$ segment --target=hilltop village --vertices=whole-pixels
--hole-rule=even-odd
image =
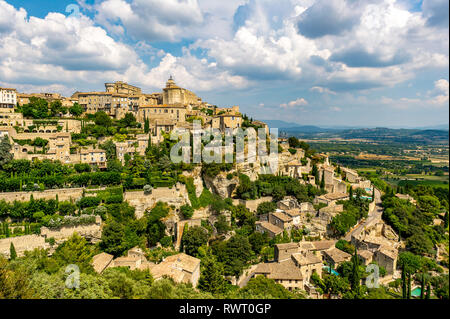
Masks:
[[[185,284],[193,298],[201,297],[318,298],[363,298],[377,293],[386,294],[388,289],[369,291],[364,286],[371,277],[365,268],[373,263],[378,269],[377,287],[389,287],[398,292],[400,285],[409,285],[409,296],[420,283],[411,269],[407,271],[399,256],[409,245],[383,216],[385,202],[390,199],[415,208],[418,204],[415,198],[378,187],[351,169],[332,163],[327,154],[317,153],[306,143],[295,138],[279,139],[278,170],[272,175],[261,175],[259,163],[209,164],[174,164],[169,160],[170,149],[176,142],[169,139],[169,133],[178,128],[192,129],[193,120],[201,121],[203,128],[232,129],[253,127],[268,130],[266,123],[247,118],[237,106],[221,108],[205,102],[193,92],[178,86],[171,76],[162,92],[146,94],[139,88],[123,82],[105,83],[105,92],[76,92],[70,98],[54,93],[22,94],[13,89],[0,88],[0,255],[9,260],[35,258],[43,250],[42,260],[51,260],[61,266],[71,263],[78,264],[87,274],[110,278],[120,269],[126,269],[125,274],[148,273],[154,283],[169,280],[175,288]],[[448,272],[445,262],[438,266],[441,260],[449,260],[442,249],[436,255],[427,257],[430,272]],[[82,259],[66,252],[76,246],[88,258]],[[436,215],[429,224],[439,225],[446,220]],[[61,274],[48,270],[49,275],[59,279]],[[59,296],[72,297],[61,287]],[[32,278],[31,283],[42,285],[42,279]],[[271,286],[271,294],[257,289]],[[145,297],[153,297],[151,288]],[[46,297],[56,297],[50,291]]]

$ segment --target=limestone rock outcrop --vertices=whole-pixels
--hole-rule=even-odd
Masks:
[[[239,178],[236,176],[234,176],[230,179],[226,178],[228,173],[222,172],[214,177],[210,177],[205,175],[203,176],[206,186],[211,192],[220,196],[223,198],[231,197],[235,189],[239,184]]]

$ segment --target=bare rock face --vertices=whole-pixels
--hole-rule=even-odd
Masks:
[[[204,187],[203,186],[203,180],[201,174],[201,166],[196,166],[192,172],[188,172],[184,171],[182,175],[188,177],[192,177],[193,179],[193,183],[195,187],[197,197],[200,197]]]
[[[206,186],[211,192],[220,196],[224,198],[232,197],[231,196],[233,192],[239,183],[239,178],[234,175],[232,179],[228,179],[227,176],[228,173],[222,172],[213,178],[205,175],[204,179]]]

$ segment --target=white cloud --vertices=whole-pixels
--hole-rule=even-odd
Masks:
[[[155,41],[174,41],[178,40],[182,37],[186,27],[201,25],[204,19],[203,14],[198,4],[197,0],[134,0],[129,3],[124,0],[105,0],[94,7],[97,12],[95,19],[100,24],[105,26],[110,32],[122,35],[126,33],[138,40]]]
[[[178,83],[189,89],[202,91],[215,90],[239,89],[248,86],[249,80],[219,68],[205,59],[199,59],[185,51],[182,57],[176,57],[161,50],[157,50],[143,40],[132,47],[114,39],[101,27],[97,26],[87,17],[82,15],[80,19],[71,18],[59,13],[49,13],[45,18],[27,17],[27,13],[22,9],[18,10],[4,1],[0,0],[0,16],[11,17],[7,28],[1,26],[0,49],[0,82],[28,91],[39,91],[45,88],[50,89],[54,88],[65,94],[71,94],[76,90],[100,90],[106,81],[122,80],[151,89],[160,90],[170,74],[176,76]],[[154,59],[161,59],[158,65],[152,69],[144,63],[138,53],[150,55]],[[122,14],[127,15],[126,9],[122,8]]]
[[[429,107],[439,108],[444,106],[448,106],[449,100],[449,81],[445,79],[441,79],[434,82],[434,90],[432,90],[427,93],[428,97],[426,98],[410,98],[404,97],[395,99],[383,96],[380,100],[381,104],[387,105],[394,108],[400,109],[419,108]]]
[[[313,87],[309,90],[313,92],[324,93],[329,94],[336,95],[336,92],[333,91],[327,88],[318,86],[315,86]]]
[[[285,108],[290,107],[290,108],[298,106],[303,106],[308,105],[308,102],[303,98],[298,98],[298,99],[291,101],[287,103],[281,104],[280,107]]]
[[[432,99],[432,103],[438,105],[445,105],[445,103],[448,107],[449,99],[449,84],[448,80],[442,79],[439,80],[435,82],[435,88],[442,94],[440,94],[436,96]]]

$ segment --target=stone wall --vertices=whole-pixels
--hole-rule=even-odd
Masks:
[[[81,225],[68,227],[63,227],[54,229],[50,229],[46,227],[41,227],[41,236],[47,239],[54,238],[57,243],[63,242],[72,236],[75,232],[79,235],[94,243],[101,241],[101,217],[96,215],[96,224]]]
[[[101,239],[101,220],[100,216],[96,216],[96,223],[94,224],[83,225],[67,227],[62,227],[55,229],[50,229],[46,227],[41,227],[41,235],[29,235],[0,239],[0,254],[2,254],[8,258],[10,257],[10,246],[12,242],[19,257],[23,256],[25,251],[31,251],[38,248],[46,249],[51,248],[55,248],[72,236],[75,232],[79,235],[86,238],[88,240],[93,243],[98,243]],[[52,247],[45,240],[51,238],[55,239],[56,246]]]
[[[257,208],[260,203],[266,202],[270,202],[272,201],[272,197],[270,196],[266,196],[268,197],[262,197],[258,199],[252,200],[233,199],[233,205],[239,205],[239,204],[243,205],[248,209],[253,212],[256,212]]]
[[[69,188],[65,189],[55,189],[42,191],[26,192],[5,192],[0,193],[0,201],[3,200],[7,202],[22,201],[28,201],[30,198],[32,194],[34,199],[47,199],[45,200],[55,199],[58,194],[58,201],[70,201],[71,199],[76,200],[82,197],[83,192],[83,188]]]
[[[144,214],[147,209],[152,207],[159,201],[166,202],[169,206],[173,205],[178,208],[188,203],[190,204],[185,184],[177,183],[174,187],[170,188],[166,187],[153,189],[152,193],[147,195],[142,191],[132,192],[124,192],[124,200],[128,202],[132,206],[136,207],[136,218],[141,218]]]
[[[45,242],[45,237],[38,235],[27,235],[23,236],[15,237],[0,239],[0,254],[2,254],[9,259],[10,255],[10,246],[12,242],[15,249],[18,257],[22,257],[25,251],[29,251],[33,250],[37,248],[50,248],[49,244]]]

